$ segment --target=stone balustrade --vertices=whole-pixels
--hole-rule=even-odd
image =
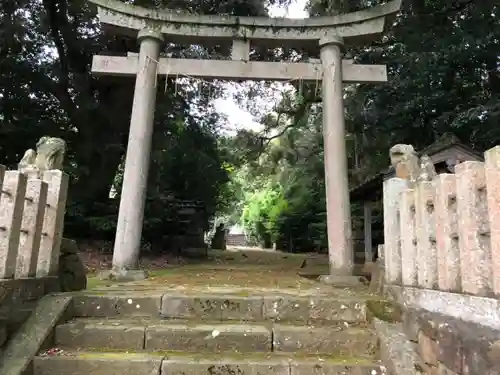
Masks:
[[[35,170],[19,171],[6,171],[5,167],[0,164],[0,353],[10,338],[29,317],[40,298],[49,293],[60,291],[60,284],[58,275],[63,226],[68,185],[68,176],[59,170],[51,170],[40,172]]]
[[[383,186],[385,243],[379,249],[379,262],[385,275],[383,292],[404,307],[402,341],[407,340],[407,357],[384,358],[390,366],[400,365],[411,357],[416,369],[409,369],[406,373],[460,375],[498,374],[500,370],[499,344],[500,338],[500,145],[485,152],[485,162],[465,161],[455,166],[454,174],[440,174],[427,181],[421,178],[414,179],[392,178],[385,181]],[[409,162],[403,157],[402,164]]]
[[[411,189],[408,180],[398,178],[392,178],[384,182],[384,229],[385,233],[384,259],[386,284],[439,290],[478,296],[500,296],[500,145],[485,153],[485,162],[466,161],[456,166],[454,174],[439,174],[431,181],[419,181]]]
[[[5,167],[0,164],[0,279],[40,278],[50,276],[57,276],[60,249],[61,245],[68,185],[68,176],[60,170],[34,171],[23,172],[15,170],[7,171]]]

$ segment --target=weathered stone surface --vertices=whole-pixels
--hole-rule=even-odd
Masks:
[[[357,286],[362,285],[364,281],[364,277],[349,275],[341,275],[329,274],[327,275],[322,275],[318,277],[318,281],[325,284],[330,285],[334,285],[338,287],[342,287]]]
[[[273,327],[273,345],[274,351],[281,352],[323,353],[335,353],[357,357],[365,357],[372,358],[377,351],[377,338],[370,330],[353,328],[338,328],[334,329],[293,326],[277,325]]]
[[[143,280],[148,278],[148,272],[144,270],[133,270],[121,269],[119,270],[107,270],[99,272],[99,278],[102,280],[110,280],[122,282],[137,281]]]
[[[385,259],[381,258],[383,251],[384,246],[379,244],[378,248],[379,254],[379,258],[374,264],[374,268],[373,266],[372,271],[371,278],[369,288],[369,292],[374,294],[383,295],[384,293],[385,275],[384,260]]]
[[[366,321],[366,301],[359,299],[350,299],[342,300],[320,297],[272,296],[240,296],[229,294],[207,294],[187,295],[176,293],[158,294],[154,296],[149,293],[147,297],[136,291],[130,293],[99,295],[90,294],[75,296],[74,304],[77,317],[134,316],[159,316],[169,319],[195,319],[203,321],[256,321],[271,320],[277,322],[293,322],[305,324],[327,324],[362,323]]]
[[[263,297],[246,297],[230,296],[212,295],[196,296],[174,295],[167,294],[162,297],[161,316],[169,318],[180,318],[182,319],[195,318],[202,320],[231,320],[254,321],[262,320]]]
[[[231,41],[236,37],[247,37],[254,43],[268,43],[273,42],[281,46],[288,46],[291,41],[293,46],[301,45],[310,47],[311,41],[334,32],[340,37],[345,37],[347,43],[353,42],[360,36],[367,37],[381,33],[384,28],[384,18],[399,11],[401,3],[397,1],[392,1],[382,6],[373,7],[360,12],[348,13],[338,17],[333,17],[318,24],[318,20],[302,20],[285,19],[278,22],[261,17],[239,17],[223,16],[197,17],[187,14],[173,14],[159,10],[153,14],[143,7],[126,5],[113,1],[92,0],[98,5],[100,22],[128,29],[141,30],[145,25],[140,21],[146,18],[161,25],[158,30],[167,36],[169,40],[176,41],[190,40],[197,44],[202,44],[215,35],[219,38]],[[162,21],[166,18],[172,21],[168,23]],[[250,34],[247,29],[253,29]],[[194,23],[197,27],[193,28]]]
[[[263,315],[264,319],[269,319],[277,322],[281,321],[286,322],[307,322],[309,319],[309,314],[310,308],[308,299],[300,299],[292,297],[265,297],[263,301]]]
[[[171,358],[163,361],[162,366],[161,373],[171,375],[203,375],[207,374],[220,375],[230,375],[234,374],[243,375],[289,375],[289,365],[286,361],[272,360],[248,361],[243,360],[239,361],[235,360],[214,361],[208,360],[197,360],[182,358],[177,359]]]
[[[44,216],[47,197],[48,185],[40,179],[28,179],[26,189],[20,235],[16,266],[15,278],[24,278],[36,276],[36,271],[38,258],[38,254],[42,233],[42,228]]]
[[[401,193],[400,212],[401,251],[402,269],[402,281],[403,285],[417,286],[417,268],[415,264],[417,257],[417,244],[416,237],[417,231],[415,209],[416,190],[412,189],[407,189]]]
[[[435,235],[435,221],[434,198],[434,190],[431,182],[423,181],[416,186],[415,201],[415,215],[417,244],[416,248],[417,252],[415,261],[417,270],[417,282],[420,287],[431,289],[437,287],[437,253]]]
[[[263,297],[235,297],[230,299],[224,299],[221,304],[221,320],[242,320],[255,321],[262,320],[263,308]]]
[[[167,325],[156,325],[150,326],[146,329],[145,344],[145,349],[152,351],[169,350],[209,352],[271,352],[271,331],[262,326],[248,325],[226,325],[222,324],[214,325],[191,325],[169,324]]]
[[[391,324],[376,319],[374,322],[375,329],[380,339],[380,346],[381,358],[387,368],[385,372],[381,370],[381,374],[388,373],[386,374],[397,375],[403,374],[408,375],[416,375],[421,373],[417,371],[419,361],[417,356],[413,349],[413,345],[406,337],[403,331],[401,324]]]
[[[76,296],[73,301],[75,317],[110,317],[118,315],[118,310],[116,304],[116,298],[109,297],[105,296]]]
[[[358,322],[365,321],[366,317],[366,303],[363,301],[347,301],[327,299],[314,297],[310,298],[282,297],[264,297],[264,312],[263,310],[264,319],[269,319],[278,322],[297,322],[313,324],[317,323],[350,322]]]
[[[22,286],[19,280],[7,279],[0,279],[0,307],[4,307],[11,304],[21,300],[21,296]]]
[[[9,341],[4,349],[3,356],[0,361],[0,374],[5,375],[17,375],[22,374],[27,369],[33,358],[50,335],[56,324],[65,317],[65,313],[70,306],[71,296],[64,296],[47,296],[42,299],[33,313],[22,327]]]
[[[484,236],[489,233],[489,224],[487,207],[486,184],[485,172],[483,163],[479,162],[466,161],[455,167],[456,178],[458,226],[460,238],[459,242],[461,275],[461,285],[462,291],[469,294],[486,296],[493,292],[493,283],[491,261],[491,251],[489,238]]]
[[[418,339],[419,347],[419,351],[422,358],[425,363],[430,365],[437,366],[438,358],[437,360],[438,351],[438,347],[436,341],[432,340],[421,331],[420,330]]]
[[[402,327],[404,332],[409,340],[416,343],[418,342],[419,330],[420,330],[418,322],[418,317],[416,311],[412,309],[405,309],[403,314],[403,318]]]
[[[500,210],[500,146],[497,146],[485,152],[485,169],[487,189],[488,216],[490,225],[491,251],[491,261],[493,280],[493,291],[496,296],[500,297],[500,219],[499,221]]]
[[[22,221],[27,181],[26,176],[17,171],[7,171],[4,175],[2,190],[0,197],[0,227],[2,227],[2,235],[0,238],[0,247],[2,250],[0,253],[0,279],[10,279],[14,277],[16,268],[16,263],[20,237],[20,233]]]
[[[412,314],[416,317],[419,333],[419,340],[418,351],[424,361],[432,367],[439,374],[475,374],[479,375],[486,374],[497,374],[500,368],[500,330],[494,329],[440,314],[422,310],[413,310]],[[438,367],[438,361],[442,366]]]
[[[69,176],[60,170],[45,170],[42,175],[42,180],[48,184],[47,203],[45,209],[42,232],[46,234],[41,237],[36,275],[39,277],[54,276],[58,275],[60,249],[66,208],[66,203],[69,180]]]
[[[401,178],[392,178],[384,182],[383,189],[384,233],[385,242],[384,247],[385,254],[384,255],[386,283],[400,285],[402,281],[401,242],[399,213],[401,197],[401,193],[407,189],[409,181]]]
[[[128,316],[150,316],[155,317],[159,314],[161,302],[161,294],[155,295],[148,292],[148,296],[144,296],[144,294],[138,295],[138,293],[127,293],[123,295],[96,296],[94,295],[80,295],[75,297],[74,301],[75,317],[111,317],[119,315]]]
[[[91,348],[114,349],[120,349],[139,350],[144,348],[145,326],[133,326],[118,323],[114,324],[107,322],[97,323],[80,322],[76,321],[56,327],[54,341],[57,346],[69,348]]]
[[[293,362],[290,367],[290,375],[340,375],[338,374],[347,375],[373,375],[378,374],[382,375],[387,373],[384,365],[362,365],[354,364],[350,365],[346,364],[335,364],[322,362],[318,363],[301,361],[299,362]]]
[[[499,355],[500,337],[500,331],[494,331],[485,327],[481,327],[476,325],[467,325],[464,329],[460,330],[460,335],[463,346],[463,369],[464,373],[475,374],[491,374],[495,375],[500,374],[500,359]]]
[[[37,357],[34,360],[34,373],[37,375],[133,375],[159,375],[162,360],[162,356],[150,356],[143,354],[101,353],[82,353],[74,356],[59,356]]]
[[[397,300],[401,304],[405,306],[421,309],[461,319],[500,330],[500,301],[495,298],[490,298],[433,290],[407,287],[403,288],[395,285],[386,286],[386,293]]]
[[[417,154],[413,146],[408,144],[395,144],[389,151],[389,156],[392,168],[394,167],[396,173],[396,177],[407,180],[414,184],[417,180],[420,173],[419,159]]]
[[[355,301],[357,300],[350,301],[334,300],[330,299],[326,300],[321,298],[314,297],[309,300],[309,316],[308,323],[323,322],[331,322],[335,321],[350,322],[348,323],[354,322],[365,321],[367,316],[366,307],[366,301]]]
[[[456,179],[455,174],[440,174],[434,182],[435,192],[436,228],[436,243],[438,263],[438,285],[440,290],[457,292],[460,291],[461,283],[460,258],[457,212]]]
[[[455,372],[447,368],[447,367],[440,363],[437,368],[437,370],[436,375],[460,375]]]

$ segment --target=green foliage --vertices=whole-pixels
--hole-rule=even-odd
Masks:
[[[221,136],[220,119],[209,101],[221,95],[221,87],[188,81],[181,84],[170,78],[159,82],[145,220],[145,241],[153,241],[165,231],[176,231],[177,216],[171,198],[195,200],[206,208],[205,222],[216,216],[225,216],[231,224],[242,220],[250,234],[265,244],[276,242],[281,249],[293,251],[325,250],[326,245],[325,184],[323,165],[322,117],[318,85],[295,84],[296,92],[284,96],[275,112],[263,115],[264,132],[240,131],[236,137]],[[115,227],[132,104],[133,80],[95,78],[91,73],[92,56],[106,50],[118,53],[137,51],[136,39],[112,37],[102,33],[94,11],[86,0],[4,0],[0,6],[0,161],[9,167],[15,167],[26,149],[32,148],[42,135],[63,137],[68,143],[65,171],[71,176],[65,229],[71,237],[112,238]],[[497,0],[470,1],[415,0],[403,3],[403,9],[384,36],[373,43],[349,48],[345,57],[367,64],[387,64],[390,79],[384,84],[347,86],[345,90],[348,159],[351,185],[355,185],[388,165],[388,150],[394,143],[411,143],[420,150],[446,133],[454,134],[480,151],[500,143],[500,12]],[[159,0],[135,0],[136,4],[151,7],[166,6],[198,14],[265,15],[267,2],[262,0],[163,1]],[[328,15],[374,5],[383,1],[310,0],[309,8],[312,15]],[[219,46],[203,50],[178,45],[169,47],[174,56],[217,57],[223,52]],[[288,51],[258,50],[255,55],[276,61],[307,59],[307,55]],[[109,191],[114,185],[119,197],[110,200]],[[255,98],[265,92],[252,88]],[[275,0],[268,3],[284,3],[288,0]]]
[[[384,84],[347,86],[345,90],[348,160],[351,186],[356,185],[388,166],[388,148],[397,143],[411,143],[419,150],[436,141],[445,133],[451,133],[481,151],[500,143],[500,42],[499,6],[496,0],[472,1],[419,0],[404,3],[402,12],[384,37],[373,43],[348,49],[346,57],[367,64],[387,64],[390,79]],[[248,230],[252,233],[260,231],[269,235],[266,225],[270,214],[274,215],[279,211],[279,218],[272,221],[279,226],[278,247],[290,251],[322,250],[326,248],[325,184],[324,180],[321,106],[316,104],[318,97],[316,88],[305,85],[296,85],[300,95],[284,97],[277,114],[267,114],[261,122],[266,125],[267,136],[244,133],[239,134],[235,143],[248,145],[246,156],[238,151],[242,162],[249,171],[242,188],[256,193],[245,200],[243,211]],[[328,15],[374,5],[381,1],[310,0],[309,8],[312,15]],[[274,205],[264,204],[271,201],[273,196],[269,188],[255,189],[247,188],[245,184],[253,184],[253,175],[259,175],[266,181],[276,181],[283,187],[281,193],[286,205],[285,210],[276,210]],[[359,227],[360,205],[353,201],[354,229]],[[380,222],[380,217],[374,216],[374,227]],[[273,228],[273,239],[277,232]]]
[[[76,237],[113,239],[115,229],[135,80],[105,77],[96,78],[91,73],[92,56],[106,51],[121,54],[137,51],[137,41],[133,38],[103,34],[93,7],[85,0],[4,0],[0,5],[0,155],[1,163],[14,168],[26,149],[34,147],[38,139],[45,134],[64,138],[68,145],[65,170],[71,176],[65,227],[68,236]],[[161,88],[158,92],[145,218],[144,241],[150,241],[176,227],[176,212],[172,205],[172,198],[194,200],[205,208],[205,222],[229,204],[228,172],[223,165],[225,159],[218,144],[219,132],[219,117],[208,102],[222,94],[218,86],[186,80],[181,84],[169,79],[158,81]],[[243,1],[235,0],[188,1],[134,0],[135,4],[148,7],[168,7],[193,13],[247,15],[267,15],[264,0]],[[178,45],[169,47],[175,57],[217,56],[221,51],[219,47],[203,50]],[[118,194],[113,200],[108,195],[113,185]]]
[[[246,229],[248,234],[263,244],[268,246],[270,242],[275,242],[280,234],[280,220],[282,216],[287,210],[288,204],[284,196],[281,186],[269,182],[261,188],[257,190],[247,193],[245,197],[245,202],[242,214],[242,226]]]

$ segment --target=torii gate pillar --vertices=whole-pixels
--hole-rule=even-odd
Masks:
[[[345,140],[345,126],[343,94],[342,59],[344,47],[343,38],[335,36],[331,36],[320,39],[320,55],[323,68],[323,78],[322,83],[324,150],[325,177],[327,228],[330,274],[337,276],[345,276],[352,275],[354,261],[352,237],[352,232],[348,181],[347,158]]]
[[[113,275],[126,279],[142,279],[146,276],[144,270],[139,270],[138,263],[147,189],[148,174],[150,163],[150,156],[154,122],[154,115],[156,104],[157,65],[160,53],[160,48],[164,39],[162,34],[152,30],[143,30],[138,33],[138,40],[140,44],[138,71],[136,77],[133,104],[131,115],[130,130],[128,141],[117,226],[113,255]]]

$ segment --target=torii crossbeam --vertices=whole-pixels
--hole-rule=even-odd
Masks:
[[[388,17],[397,14],[402,0],[394,0],[382,5],[356,12],[330,17],[316,17],[299,20],[279,18],[218,16],[203,16],[148,9],[127,4],[117,0],[89,0],[97,5],[100,21],[110,32],[136,36],[140,44],[140,53],[123,56],[94,56],[92,70],[97,75],[136,76],[136,81],[120,206],[113,258],[113,269],[118,277],[135,279],[144,276],[138,269],[139,248],[141,239],[156,95],[156,75],[164,75],[233,80],[322,81],[325,170],[327,207],[327,222],[330,270],[330,276],[347,276],[352,274],[354,260],[348,183],[343,96],[343,83],[378,83],[387,81],[386,67],[381,65],[359,65],[350,60],[342,60],[343,51],[350,45],[378,37],[384,30]],[[203,45],[214,44],[231,46],[231,60],[202,60],[161,58],[161,45],[165,40],[176,43]],[[285,63],[249,61],[250,46],[293,47],[320,55],[320,60],[311,62]]]

